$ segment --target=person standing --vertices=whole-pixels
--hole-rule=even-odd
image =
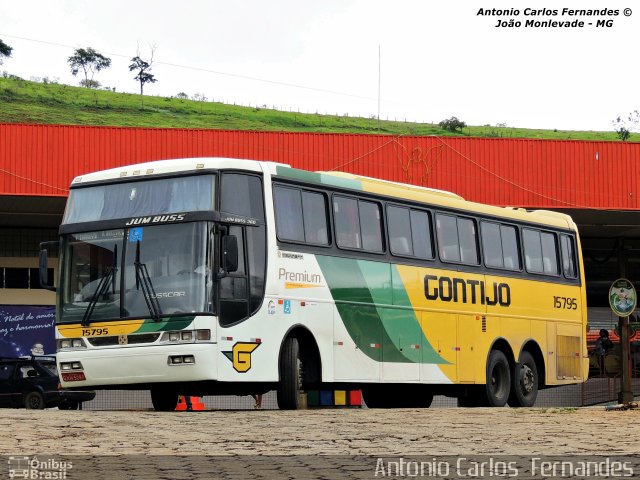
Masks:
[[[610,339],[608,330],[602,328],[599,333],[599,337],[595,343],[595,351],[598,356],[599,363],[600,369],[600,373],[606,373],[605,368],[605,358],[608,353],[613,347],[613,343]]]

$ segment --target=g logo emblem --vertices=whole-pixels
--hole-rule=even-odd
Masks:
[[[245,373],[251,369],[251,353],[261,344],[254,342],[238,342],[233,347],[231,351],[222,352],[232,363],[235,370],[240,373]]]

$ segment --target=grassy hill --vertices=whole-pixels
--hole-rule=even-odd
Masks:
[[[541,130],[486,126],[471,126],[456,134],[441,129],[438,125],[375,120],[366,118],[284,112],[271,109],[235,106],[213,102],[204,102],[174,98],[157,97],[90,89],[59,84],[33,82],[11,77],[0,79],[0,122],[116,126],[162,127],[171,128],[235,129],[265,131],[289,131],[412,135],[457,135],[485,137],[565,139],[588,140],[617,140],[616,132]],[[633,134],[630,141],[640,141],[640,134]]]

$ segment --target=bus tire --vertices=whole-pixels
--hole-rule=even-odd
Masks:
[[[486,400],[486,405],[492,407],[502,407],[506,405],[511,391],[511,369],[507,358],[503,352],[499,350],[491,350],[487,364],[486,381],[483,398],[482,400]]]
[[[277,389],[277,399],[278,407],[283,410],[295,410],[299,408],[299,399],[302,377],[301,371],[303,366],[300,358],[299,345],[297,338],[293,337],[288,337],[285,341],[282,349],[279,368],[280,370],[280,379]]]
[[[511,392],[507,403],[512,407],[532,407],[535,403],[537,397],[539,381],[537,366],[533,357],[529,352],[523,351],[520,356],[520,362],[515,364],[512,377],[513,377],[511,388]]]
[[[155,410],[164,412],[171,411],[175,411],[178,401],[178,395],[177,391],[169,388],[153,387],[150,391],[152,404]]]

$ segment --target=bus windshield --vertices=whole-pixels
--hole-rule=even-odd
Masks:
[[[98,185],[71,189],[64,216],[63,224],[79,223],[142,216],[191,211],[210,211],[214,209],[215,187],[215,174],[162,179],[147,179],[107,185]]]
[[[61,323],[117,319],[122,318],[153,318],[157,320],[168,315],[212,312],[210,225],[206,222],[171,224],[69,234],[63,237],[62,256],[64,275],[61,285]]]

